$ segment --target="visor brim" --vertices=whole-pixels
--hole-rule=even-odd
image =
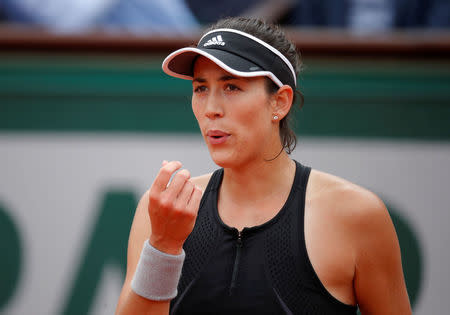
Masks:
[[[192,80],[193,78],[193,63],[196,57],[200,55],[205,57],[212,61],[226,71],[234,75],[242,77],[248,77],[267,76],[280,87],[284,85],[272,72],[261,69],[259,66],[246,59],[234,54],[223,50],[213,49],[203,49],[192,47],[186,47],[176,51],[167,56],[163,62],[162,67],[164,72],[171,76],[183,79]]]

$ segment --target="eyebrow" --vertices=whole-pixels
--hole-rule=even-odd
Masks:
[[[237,80],[240,78],[233,76],[229,75],[225,75],[221,77],[220,76],[219,81],[221,81]]]
[[[241,78],[235,76],[229,75],[224,75],[219,78],[218,81],[224,81],[237,80]],[[206,79],[199,77],[193,79],[193,82],[196,82],[203,83],[207,81]]]
[[[199,77],[195,78],[194,77],[193,82],[197,82],[202,83],[206,82],[206,79],[202,78],[197,78]]]

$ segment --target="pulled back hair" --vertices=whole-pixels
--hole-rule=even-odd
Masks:
[[[292,65],[297,76],[301,69],[301,61],[295,45],[287,38],[283,30],[278,26],[256,18],[234,17],[222,19],[209,27],[205,32],[220,28],[227,28],[239,30],[252,35],[260,39],[269,44],[281,52],[289,61]],[[289,154],[295,149],[297,142],[296,136],[290,125],[291,121],[292,113],[294,107],[292,105],[290,110],[284,118],[280,120],[279,127],[280,137],[281,143],[285,151]],[[273,94],[277,92],[279,88],[271,79],[266,78],[266,89],[269,94]],[[303,107],[304,99],[303,94],[299,91],[295,89],[294,94],[293,105],[299,100],[299,108]]]

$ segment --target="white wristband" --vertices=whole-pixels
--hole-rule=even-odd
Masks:
[[[131,283],[131,287],[134,292],[143,297],[152,300],[160,301],[173,299],[177,294],[177,288],[185,256],[184,249],[180,255],[171,255],[160,251],[151,246],[147,239],[144,244],[138,264],[133,278]]]

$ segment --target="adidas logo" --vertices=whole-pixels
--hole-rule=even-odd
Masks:
[[[223,40],[221,35],[216,36],[218,37],[213,37],[209,40],[203,45],[204,47],[214,45],[219,45],[224,46],[225,44],[225,42]]]

